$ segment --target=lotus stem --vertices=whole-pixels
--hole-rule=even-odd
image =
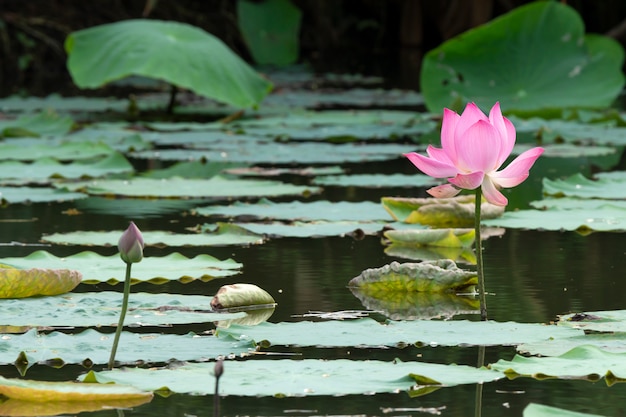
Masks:
[[[108,369],[113,369],[114,365],[116,352],[123,327],[127,310],[130,291],[131,275],[131,262],[126,262],[126,272],[124,286],[123,299],[122,304],[122,308],[120,316],[116,330],[113,344],[108,364]]]
[[[223,372],[223,360],[219,359],[216,364],[214,368],[215,383],[214,402],[214,411],[213,413],[214,417],[220,417],[220,407],[219,384],[219,380]]]
[[[481,382],[477,383],[476,389],[475,400],[475,410],[474,417],[481,417],[482,413],[483,384],[481,380]],[[477,368],[481,369],[484,365],[485,351],[485,346],[481,344],[478,348],[478,357]]]
[[[481,188],[480,186],[476,188],[475,211],[475,242],[477,266],[478,283],[480,302],[480,313],[482,322],[487,320],[486,293],[483,266],[482,250],[481,229],[481,213],[482,195]]]

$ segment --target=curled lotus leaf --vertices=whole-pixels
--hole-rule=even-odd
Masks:
[[[272,296],[268,292],[253,284],[238,283],[221,286],[211,301],[211,308],[216,311],[226,311],[230,312],[239,311],[261,309],[266,309],[275,307],[276,303]]]
[[[478,313],[479,305],[479,300],[471,295],[458,295],[453,293],[439,292],[405,292],[395,291],[378,294],[381,298],[375,297],[363,292],[359,288],[350,287],[351,291],[361,302],[366,309],[380,312],[387,317],[393,320],[443,319],[449,319],[457,315]]]
[[[0,269],[0,298],[23,298],[37,296],[49,296],[63,294],[68,292],[75,288],[82,280],[82,275],[79,271],[66,269],[45,269],[41,268],[23,269],[25,270],[4,267]]]
[[[349,288],[357,287],[363,294],[371,297],[384,298],[391,292],[472,292],[478,281],[476,273],[458,268],[454,261],[446,259],[431,261],[425,261],[418,263],[403,263],[393,262],[382,267],[367,269],[348,283]]]
[[[383,206],[395,220],[413,224],[417,223],[437,227],[447,227],[460,228],[473,226],[475,217],[475,197],[471,195],[463,195],[452,198],[418,198],[384,197],[380,200]],[[504,207],[496,206],[483,200],[481,207],[481,218],[486,219],[493,219],[501,216],[504,212]]]
[[[465,248],[471,247],[475,239],[475,229],[460,228],[456,229],[452,228],[443,228],[441,229],[419,229],[391,230],[385,231],[384,235],[390,242],[401,245],[433,246],[438,247]]]

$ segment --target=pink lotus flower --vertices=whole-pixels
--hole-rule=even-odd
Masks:
[[[421,171],[434,178],[448,178],[449,183],[432,188],[426,192],[437,198],[453,197],[463,189],[471,190],[481,187],[484,196],[488,202],[501,206],[507,205],[508,200],[498,189],[516,187],[529,176],[529,171],[538,157],[543,153],[544,149],[540,147],[533,148],[522,153],[505,168],[498,170],[512,152],[516,138],[516,132],[514,126],[507,118],[503,117],[498,102],[493,106],[488,117],[473,103],[469,103],[460,116],[452,110],[444,109],[441,136],[442,148],[427,147],[427,157],[413,152],[404,155]]]

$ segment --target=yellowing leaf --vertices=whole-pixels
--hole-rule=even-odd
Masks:
[[[211,307],[215,310],[222,310],[227,309],[232,311],[233,307],[239,309],[253,306],[264,309],[274,307],[275,301],[271,295],[264,290],[257,286],[252,284],[243,284],[239,283],[237,284],[225,285],[221,287],[211,301]]]
[[[75,288],[82,280],[82,275],[79,271],[64,269],[47,269],[35,268],[23,270],[10,268],[0,268],[0,298],[22,298],[40,295],[46,296],[63,294],[68,292]]]
[[[10,399],[5,401],[0,404],[0,415],[5,416],[31,416],[74,415],[80,413],[91,412],[115,408],[120,409],[127,409],[141,405],[150,402],[152,397],[146,397],[123,399],[92,400],[88,401],[61,401],[41,402]]]
[[[468,248],[473,244],[475,237],[475,229],[453,229],[447,228],[445,229],[417,229],[395,230],[389,230],[384,232],[384,236],[392,242],[397,244],[406,245],[433,246],[437,247]]]
[[[106,400],[139,399],[151,399],[153,394],[150,392],[145,392],[128,385],[86,383],[41,381],[18,379],[12,379],[0,377],[0,394],[12,399],[42,403],[63,401],[68,402]]]

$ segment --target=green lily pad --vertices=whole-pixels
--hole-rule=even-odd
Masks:
[[[570,411],[550,406],[533,403],[529,403],[524,410],[523,417],[604,417],[600,415],[584,413]]]
[[[0,198],[3,204],[35,203],[48,202],[56,202],[71,201],[86,198],[86,194],[78,192],[70,192],[56,189],[39,187],[22,187],[0,187]]]
[[[40,333],[34,328],[23,334],[3,335],[3,342],[0,348],[0,363],[10,364],[20,360],[20,365],[28,369],[35,364],[81,364],[90,368],[94,364],[107,364],[113,340],[113,335],[90,329],[81,332],[70,334],[60,332]],[[227,357],[232,354],[243,355],[255,351],[255,343],[249,342],[235,341],[227,337],[220,338],[213,336],[201,335],[190,333],[182,335],[155,333],[144,333],[122,332],[121,338],[125,347],[116,354],[116,361],[122,364],[169,362],[173,360],[189,360],[202,361],[219,357]]]
[[[179,198],[205,198],[222,199],[236,197],[250,197],[306,194],[319,192],[319,188],[292,185],[276,181],[244,179],[229,179],[219,176],[208,179],[187,179],[174,177],[167,179],[137,178],[129,180],[100,180],[58,184],[55,186],[73,191],[81,190],[91,195],[101,195],[131,197]]]
[[[249,231],[254,234],[273,237],[292,237],[307,238],[311,237],[375,235],[389,224],[385,222],[363,221],[318,221],[302,222],[298,221],[287,224],[277,221],[266,223],[245,223],[239,222],[234,225]]]
[[[97,384],[87,383],[38,381],[8,378],[0,377],[0,394],[12,399],[50,403],[61,401],[73,402],[80,401],[131,399],[141,398],[149,401],[153,395],[151,392],[144,392],[133,387],[115,384]]]
[[[382,346],[395,347],[411,344],[418,346],[452,346],[483,345],[488,346],[503,345],[510,346],[538,341],[543,341],[551,338],[558,339],[584,335],[583,331],[559,326],[538,324],[509,322],[503,323],[492,321],[483,322],[463,320],[440,321],[436,320],[392,321],[381,323],[369,318],[352,320],[337,320],[317,322],[310,321],[271,323],[263,323],[253,327],[238,326],[234,325],[227,329],[216,329],[218,336],[229,335],[238,340],[252,339],[258,342],[266,341],[275,346],[289,346],[346,347],[360,346],[373,348]]]
[[[514,378],[522,376],[530,377],[542,380],[554,378],[569,379],[582,379],[595,382],[604,377],[607,384],[611,385],[616,382],[626,382],[626,353],[616,353],[606,352],[594,346],[584,345],[576,347],[557,357],[528,357],[517,355],[510,361],[501,359],[488,367],[494,370],[502,372],[510,378]]]
[[[624,77],[621,70],[624,54],[622,47],[613,39],[597,35],[585,35],[583,20],[572,7],[556,2],[534,2],[520,7],[479,27],[457,36],[427,53],[423,61],[420,82],[428,110],[437,112],[446,107],[460,110],[463,104],[474,101],[482,108],[489,108],[495,101],[500,101],[504,110],[537,111],[553,108],[572,107],[608,107],[618,95],[624,84]]]
[[[20,269],[7,268],[5,264],[0,269],[0,298],[23,298],[41,295],[46,296],[62,294],[66,293],[74,289],[82,280],[82,274],[77,270],[40,268]]]
[[[559,321],[556,323],[560,326],[569,327],[580,329],[590,332],[626,333],[626,310],[614,310],[612,311],[600,311],[568,314],[559,316]]]
[[[92,196],[88,196],[75,202],[75,207],[80,213],[84,212],[101,215],[118,215],[122,213],[129,218],[138,219],[156,217],[160,217],[166,214],[170,214],[187,212],[199,204],[206,201],[202,199],[114,199],[106,197]]]
[[[196,280],[207,281],[239,274],[243,265],[230,259],[221,261],[209,255],[198,255],[191,259],[178,253],[172,253],[162,257],[147,257],[140,267],[132,268],[131,283],[146,282],[161,284],[176,280],[186,283]],[[36,251],[25,257],[21,258],[3,258],[2,263],[17,268],[47,267],[60,268],[70,266],[82,274],[82,282],[92,284],[106,282],[113,284],[124,281],[125,271],[125,264],[121,260],[119,255],[103,256],[93,252],[86,251],[76,254],[59,258],[45,251]],[[118,233],[118,239],[122,232]]]
[[[384,237],[394,244],[403,245],[435,246],[440,247],[463,248],[467,248],[471,247],[475,239],[475,229],[407,229],[405,230],[388,230],[383,233]]]
[[[277,126],[295,128],[297,127],[309,129],[313,127],[319,128],[325,126],[340,125],[344,126],[361,125],[387,125],[391,124],[402,125],[409,125],[412,123],[423,121],[423,117],[418,113],[410,111],[392,110],[329,110],[325,111],[289,111],[279,115],[271,116],[260,118],[251,118],[239,120],[235,123],[233,127],[239,128],[246,132],[249,127],[256,127],[276,128]]]
[[[500,218],[482,221],[482,225],[518,229],[533,229],[557,231],[563,230],[576,231],[585,234],[591,231],[619,231],[626,230],[626,208],[608,206],[591,212],[586,208],[562,210],[557,209],[539,210],[523,210],[507,212]]]
[[[600,178],[594,181],[584,177],[582,174],[575,174],[564,180],[559,179],[553,180],[546,178],[543,179],[543,189],[545,194],[553,196],[562,196],[584,198],[621,199],[626,199],[626,177],[620,178],[616,176],[611,178]]]
[[[360,174],[358,175],[345,175],[319,176],[314,179],[312,183],[316,185],[324,186],[345,187],[379,188],[386,187],[411,187],[432,186],[436,185],[441,181],[425,175],[413,175],[393,174],[389,175],[377,174]]]
[[[43,158],[52,158],[63,161],[71,160],[90,159],[109,155],[115,151],[105,143],[91,142],[65,142],[60,144],[53,141],[40,140],[37,145],[28,145],[28,141],[21,144],[16,144],[15,141],[6,143],[0,143],[0,159],[7,160],[32,161]]]
[[[75,83],[81,88],[98,88],[112,81],[133,75],[138,75],[163,80],[207,97],[239,107],[251,107],[258,104],[271,89],[271,83],[260,76],[216,37],[198,28],[183,23],[152,20],[132,19],[98,26],[71,33],[65,41],[65,49],[68,55],[68,68]]]
[[[383,206],[395,220],[413,224],[418,223],[435,227],[450,227],[454,228],[465,227],[473,227],[475,220],[475,197],[471,195],[464,195],[452,198],[418,198],[384,197],[380,200]],[[484,201],[481,205],[481,219],[490,219],[500,217],[504,211],[504,207],[497,206]]]
[[[397,244],[393,243],[385,247],[384,252],[388,255],[394,257],[417,261],[432,260],[449,259],[458,263],[463,262],[463,263],[476,264],[476,258],[471,248],[453,247],[427,246],[408,245],[399,243]]]
[[[142,233],[147,246],[155,245],[173,247],[198,246],[250,245],[263,243],[264,237],[238,226],[225,223],[219,223],[208,227],[203,227],[201,233],[189,233],[185,234],[162,231],[146,231]],[[42,241],[59,244],[91,246],[116,246],[123,231],[98,232],[92,231],[82,231],[50,234],[42,237]]]
[[[386,293],[401,292],[471,292],[478,281],[476,272],[459,269],[454,262],[448,259],[443,259],[436,261],[426,261],[418,263],[403,263],[393,262],[380,268],[373,268],[365,270],[358,276],[350,280],[347,286],[359,288],[360,292],[379,298],[384,298]]]
[[[0,120],[0,137],[8,138],[9,137],[36,137],[58,135],[65,135],[72,129],[74,122],[69,116],[61,116],[52,110],[47,110],[34,114],[24,115],[14,120]]]
[[[595,213],[595,212],[613,208],[626,209],[626,200],[616,200],[572,198],[566,197],[562,197],[560,198],[548,198],[530,202],[531,206],[537,209],[544,210],[550,210],[554,209],[563,210],[584,210]]]
[[[272,307],[276,305],[274,298],[266,291],[259,287],[253,284],[238,283],[221,286],[211,302],[212,308],[216,311],[242,311],[252,309],[251,307],[262,308],[266,309],[271,306]]]
[[[341,174],[345,172],[340,166],[317,167],[309,166],[311,167],[293,168],[267,167],[255,167],[233,168],[227,169],[223,172],[227,174],[243,176],[262,177],[270,177],[288,174],[308,177],[322,175],[330,175]]]
[[[220,379],[220,395],[292,397],[330,395],[389,393],[412,390],[415,385],[437,388],[486,381],[493,381],[502,378],[502,373],[460,365],[444,365],[419,362],[390,362],[371,360],[366,361],[305,359],[299,360],[280,359],[268,361],[233,361],[224,364],[224,373],[227,377]],[[96,380],[102,383],[112,382],[130,384],[143,390],[160,391],[206,395],[213,393],[213,385],[206,383],[208,375],[211,375],[214,365],[210,364],[187,364],[173,369],[161,368],[144,369],[136,368],[92,373]]]
[[[323,201],[305,202],[296,201],[276,203],[266,199],[261,199],[258,203],[252,203],[236,202],[228,206],[211,206],[195,208],[194,212],[199,215],[206,216],[217,216],[233,218],[242,217],[260,219],[267,219],[312,221],[316,220],[333,221],[351,220],[356,221],[378,221],[387,219],[386,213],[379,204],[372,202],[348,202],[344,201],[338,202]]]
[[[71,293],[55,296],[0,300],[0,325],[37,327],[76,327],[117,326],[122,302],[122,293],[110,291]],[[152,294],[139,292],[131,294],[125,325],[134,327],[200,323],[210,323],[216,321],[245,317],[245,313],[216,313],[212,311],[210,304],[212,297],[208,296],[172,294]]]
[[[606,352],[619,353],[626,353],[626,341],[624,337],[624,333],[619,332],[617,333],[593,333],[577,336],[573,336],[569,338],[556,340],[546,340],[542,342],[528,343],[521,344],[517,347],[517,351],[522,354],[538,356],[559,356],[576,347],[581,346],[594,346]]]

